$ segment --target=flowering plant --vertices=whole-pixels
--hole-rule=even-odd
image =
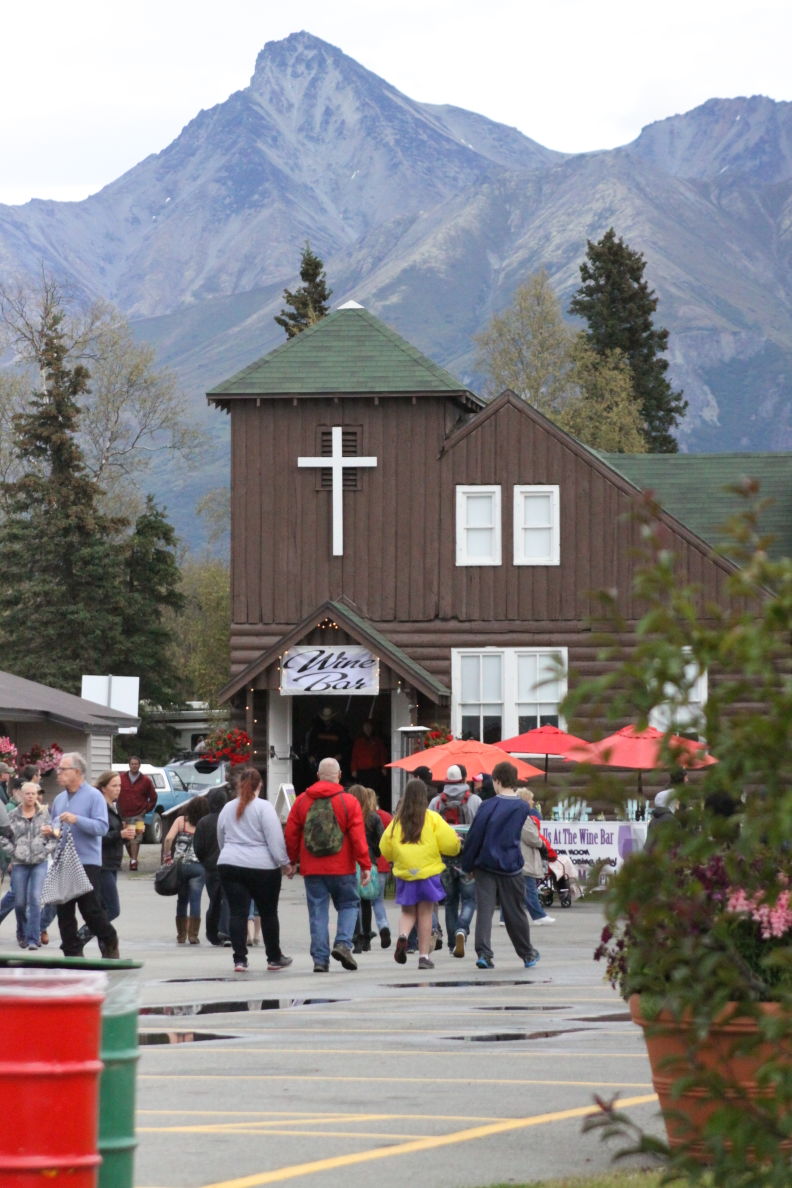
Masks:
[[[454,736],[446,727],[435,724],[430,727],[423,740],[424,749],[446,744],[453,741]]]
[[[17,748],[7,735],[0,738],[0,760],[11,766],[15,765],[18,752]]]
[[[227,761],[234,766],[249,762],[251,757],[252,741],[248,733],[240,728],[229,728],[213,731],[206,739],[204,745],[203,758],[216,762]]]
[[[36,765],[41,774],[46,774],[56,768],[63,754],[63,750],[57,743],[53,742],[46,747],[35,742],[19,759],[19,765],[23,767],[29,765]]]

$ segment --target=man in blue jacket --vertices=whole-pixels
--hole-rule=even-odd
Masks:
[[[491,941],[492,916],[499,896],[508,937],[526,968],[535,966],[541,954],[531,945],[529,918],[524,903],[523,858],[520,845],[520,834],[530,810],[528,805],[517,795],[517,770],[512,763],[505,761],[496,765],[491,775],[496,796],[482,804],[475,816],[466,837],[460,860],[461,869],[473,873],[476,881],[477,913],[475,930],[476,966],[482,969],[494,969]]]
[[[63,789],[56,797],[51,807],[51,817],[56,827],[70,826],[77,853],[93,890],[57,906],[57,913],[61,939],[61,948],[65,956],[83,956],[83,944],[78,934],[76,911],[78,905],[86,925],[97,938],[102,956],[106,958],[118,958],[118,936],[102,905],[100,888],[102,853],[101,839],[108,831],[108,811],[104,795],[86,781],[87,764],[83,756],[77,753],[66,753],[61,757],[57,770],[57,778]],[[44,826],[42,832],[47,832],[50,827]]]

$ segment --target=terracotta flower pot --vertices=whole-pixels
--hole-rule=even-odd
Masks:
[[[792,1063],[792,1048],[787,1034],[783,1049],[760,1036],[755,1016],[743,1014],[739,1003],[730,1004],[717,1016],[704,1039],[699,1038],[689,1017],[677,1017],[665,1010],[650,1021],[641,1014],[641,996],[633,995],[628,1002],[632,1018],[643,1030],[652,1071],[653,1083],[658,1096],[671,1150],[687,1146],[690,1154],[705,1162],[708,1149],[703,1139],[708,1121],[725,1100],[761,1108],[763,1101],[772,1102],[773,1089],[757,1083],[757,1072],[770,1060]],[[760,1003],[755,1005],[762,1016],[779,1016],[783,1008],[778,1003]],[[682,1076],[699,1080],[674,1095],[672,1085]],[[706,1082],[709,1075],[722,1078],[725,1083],[715,1097]],[[792,1150],[791,1139],[780,1142],[781,1150]]]

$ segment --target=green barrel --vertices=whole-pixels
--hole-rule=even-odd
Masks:
[[[101,1009],[100,1057],[104,1065],[99,1084],[98,1151],[102,1158],[98,1176],[98,1188],[132,1188],[135,1146],[135,1098],[136,1082],[139,970],[142,963],[125,960],[75,958],[37,955],[0,955],[0,968],[29,967],[100,971],[106,975],[107,989]]]
[[[138,1058],[138,977],[139,963],[120,961],[103,961],[100,966],[107,974],[107,991],[102,1007],[100,1057],[104,1066],[100,1076],[99,1095],[99,1127],[98,1148],[102,1161],[99,1169],[98,1188],[133,1188],[134,1153],[136,1145],[135,1126],[136,1067]]]

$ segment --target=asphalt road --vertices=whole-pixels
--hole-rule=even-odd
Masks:
[[[474,953],[460,960],[438,952],[435,970],[418,974],[416,956],[400,967],[376,939],[355,973],[335,966],[328,975],[313,975],[301,880],[285,883],[281,904],[282,948],[295,959],[288,971],[267,974],[263,947],[251,948],[248,975],[233,974],[230,949],[175,944],[174,900],[155,896],[152,880],[158,848],[148,846],[137,874],[121,874],[121,955],[142,962],[135,1188],[247,1188],[290,1181],[319,1188],[395,1188],[411,1182],[436,1188],[470,1188],[608,1170],[613,1148],[581,1132],[581,1120],[593,1107],[594,1094],[636,1102],[632,1116],[659,1133],[655,1102],[642,1038],[591,957],[602,922],[597,902],[583,899],[566,911],[554,906],[555,925],[534,930],[533,939],[543,958],[533,970],[523,970],[502,927],[494,929],[495,970],[478,971]],[[9,951],[14,935],[13,915],[1,926],[0,947]],[[398,909],[391,904],[390,917],[395,935]]]

